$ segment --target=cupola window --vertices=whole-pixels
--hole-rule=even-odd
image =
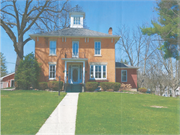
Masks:
[[[74,23],[75,25],[79,25],[80,23],[80,17],[74,17]]]

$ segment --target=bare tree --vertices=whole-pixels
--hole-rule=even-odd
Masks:
[[[36,30],[36,32],[42,32],[56,30],[61,29],[67,26],[67,20],[62,16],[65,16],[68,11],[68,0],[64,1],[49,0],[42,0],[44,1],[38,0],[35,1],[31,0],[22,1],[12,0],[2,0],[1,3],[1,7],[0,11],[1,13],[0,24],[5,31],[13,42],[14,49],[17,54],[16,65],[16,72],[18,66],[21,59],[23,59],[24,52],[23,51],[24,46],[27,42],[31,40],[31,37],[24,39],[24,35],[31,29]],[[16,29],[13,28],[15,27]]]
[[[147,75],[145,80],[149,80],[145,83],[147,88],[151,87],[151,89],[155,89],[155,93],[156,93],[159,95],[161,95],[165,93],[170,94],[174,97],[175,97],[175,91],[178,87],[180,84],[180,78],[179,73],[180,71],[179,60],[171,59],[173,58],[164,59],[164,53],[162,50],[158,49],[156,49],[153,53],[147,67],[146,74],[149,74]],[[154,37],[156,38],[155,43],[150,47],[155,48],[160,48],[160,45],[161,47],[163,41],[158,37]]]
[[[153,44],[151,37],[147,36],[148,35],[143,35],[141,31],[140,26],[138,26],[134,29],[132,30],[132,34],[130,30],[130,29],[125,26],[123,26],[123,27],[119,29],[119,34],[121,37],[118,43],[119,45],[119,50],[121,50],[125,53],[123,56],[127,57],[128,61],[129,62],[131,66],[136,66],[140,68],[139,72],[138,73],[138,85],[141,87],[147,87],[147,83],[148,79],[146,79],[148,75],[147,74],[147,70],[148,62],[153,54],[153,52],[158,48],[152,48]],[[122,54],[121,55],[122,57]]]

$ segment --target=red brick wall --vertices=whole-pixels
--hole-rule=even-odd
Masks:
[[[132,88],[137,88],[137,69],[131,69],[123,68],[125,69],[121,68],[116,68],[116,82],[118,82],[126,84],[131,84]],[[121,70],[127,70],[127,82],[121,82]]]
[[[11,80],[14,80],[14,74],[8,76],[4,78],[3,78],[2,82],[8,82],[8,87],[11,87]]]
[[[56,67],[56,78],[58,81],[58,76],[61,76],[61,81],[64,81],[64,68],[65,62],[61,59],[64,58],[65,52],[69,52],[69,54],[72,54],[72,41],[79,41],[79,49],[80,55],[85,53],[87,59],[89,60],[85,62],[85,72],[86,70],[85,77],[85,82],[89,81],[90,75],[90,62],[106,62],[107,64],[107,80],[110,82],[115,82],[115,42],[114,38],[112,43],[110,38],[89,38],[89,42],[85,42],[85,38],[66,38],[66,42],[63,42],[61,37],[55,37],[49,38],[39,37],[39,40],[36,39],[35,46],[35,56],[37,59],[40,64],[41,62],[41,68],[40,81],[45,82],[49,81],[49,66],[48,62],[57,62]],[[56,40],[57,45],[55,46],[57,47],[56,52],[56,56],[49,56],[49,46],[50,40]],[[101,41],[101,55],[103,56],[94,56],[94,41]]]

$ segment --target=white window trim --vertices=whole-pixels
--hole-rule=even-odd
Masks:
[[[121,70],[121,82],[127,82],[127,70]],[[125,71],[126,71],[126,81],[123,81],[122,76],[122,72]]]
[[[105,64],[101,65],[90,65],[90,73],[89,71],[90,74],[89,75],[90,79],[88,80],[107,80],[107,65],[103,65]],[[106,66],[106,78],[95,78],[95,66],[101,66],[101,77],[103,77],[103,66]],[[91,78],[91,66],[93,66],[93,74],[94,78]]]
[[[57,44],[56,40],[50,40],[49,45],[49,56],[58,56],[56,54]],[[51,41],[55,41],[56,43],[55,54],[50,54],[50,43]]]
[[[49,80],[56,80],[56,64],[49,64]],[[51,65],[55,65],[55,78],[50,78],[50,66],[53,66]]]
[[[94,41],[94,56],[102,56],[101,53],[101,41]],[[95,44],[96,42],[100,42],[100,54],[95,54]]]

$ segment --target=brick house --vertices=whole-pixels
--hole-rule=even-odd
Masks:
[[[111,82],[117,82],[115,81],[122,82],[119,79],[121,75],[119,72],[119,69],[116,69],[115,64],[115,45],[121,36],[112,35],[112,27],[109,28],[108,34],[98,32],[83,28],[83,20],[85,17],[85,12],[70,12],[70,28],[66,28],[61,30],[43,33],[37,34],[31,34],[30,36],[35,42],[35,56],[41,65],[42,70],[40,78],[40,82],[46,82],[54,80],[58,80],[59,75],[64,83],[75,84],[85,83],[89,81],[95,81],[100,82],[104,81]],[[135,78],[131,80],[138,81]],[[137,87],[137,81],[135,86],[133,87]],[[131,83],[129,80],[127,82]]]

